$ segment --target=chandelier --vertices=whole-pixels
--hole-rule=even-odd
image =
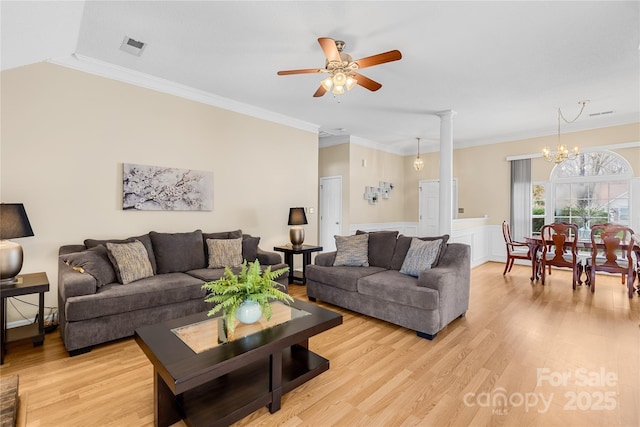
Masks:
[[[424,165],[424,163],[420,156],[420,138],[416,138],[417,140],[417,156],[413,163],[413,166],[416,171],[419,171],[423,169]]]
[[[560,164],[566,160],[574,160],[579,154],[579,147],[575,146],[570,150],[565,144],[560,144],[560,133],[561,119],[566,123],[573,123],[580,117],[585,107],[589,100],[578,101],[582,108],[573,120],[567,120],[562,113],[560,108],[558,108],[558,123],[557,144],[556,151],[551,151],[549,147],[544,147],[542,151],[542,155],[545,160],[556,164]]]
[[[330,90],[337,95],[345,93],[345,89],[350,90],[357,84],[357,80],[355,76],[355,72],[358,68],[358,64],[354,62],[351,56],[343,51],[345,41],[335,40],[335,43],[340,56],[340,61],[330,60],[327,59],[326,64],[326,70],[329,74],[328,77],[321,81],[321,84],[326,91]]]

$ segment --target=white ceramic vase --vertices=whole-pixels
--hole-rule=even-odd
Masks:
[[[257,302],[249,300],[245,300],[238,308],[235,313],[235,316],[238,321],[245,324],[249,324],[254,323],[259,320],[262,316],[262,308]]]

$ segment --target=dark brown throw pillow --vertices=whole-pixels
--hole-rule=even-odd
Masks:
[[[162,274],[176,272],[183,272],[206,267],[206,263],[205,254],[203,246],[203,235],[201,230],[197,230],[193,232],[179,233],[160,233],[152,231],[149,234],[152,242],[157,264],[157,273]]]
[[[260,241],[260,237],[254,237],[250,235],[244,234],[242,242],[242,255],[243,259],[249,262],[254,262],[257,258],[258,250],[258,246]]]
[[[389,269],[390,267],[396,244],[398,233],[397,231],[378,231],[368,232],[357,230],[355,235],[365,234],[369,234],[368,249],[368,257],[369,265]]]
[[[97,287],[103,286],[107,284],[117,282],[116,274],[109,258],[106,247],[100,245],[83,251],[61,255],[60,259],[68,265],[77,271],[91,275],[96,279]]]
[[[96,246],[101,245],[106,248],[106,243],[130,243],[136,240],[140,241],[144,246],[147,252],[154,274],[156,274],[157,270],[157,266],[152,244],[149,234],[145,234],[140,236],[127,238],[128,239],[104,239],[100,240],[96,239],[87,239],[83,242],[87,248],[92,248]]]

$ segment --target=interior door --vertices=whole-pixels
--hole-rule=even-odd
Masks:
[[[322,246],[324,252],[332,251],[336,250],[334,235],[342,235],[342,176],[335,176],[333,177],[324,177],[320,178],[320,187],[319,191],[320,197],[320,209],[319,226],[320,246]]]
[[[439,180],[421,180],[419,183],[419,211],[418,232],[419,236],[434,236],[440,234],[439,229]],[[454,178],[452,184],[452,213],[453,219],[457,219],[457,179]]]

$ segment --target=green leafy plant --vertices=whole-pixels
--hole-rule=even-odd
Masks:
[[[203,284],[203,289],[207,290],[206,302],[215,304],[208,314],[210,316],[222,311],[226,318],[229,330],[233,331],[235,326],[235,312],[245,300],[255,301],[259,304],[266,319],[270,320],[272,313],[270,300],[280,300],[288,303],[293,302],[293,298],[277,288],[278,284],[275,279],[289,270],[287,267],[272,271],[269,265],[262,274],[259,260],[249,263],[245,260],[238,275],[227,266],[223,275],[220,279]]]

